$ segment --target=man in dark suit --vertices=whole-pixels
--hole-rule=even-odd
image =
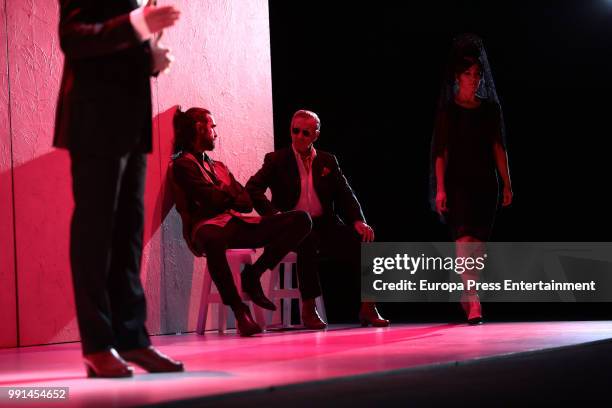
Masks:
[[[360,278],[360,241],[369,242],[374,239],[374,233],[371,227],[367,225],[359,203],[341,170],[334,155],[323,151],[317,151],[313,145],[320,135],[320,120],[314,112],[299,109],[293,116],[291,124],[292,147],[270,153],[265,156],[263,167],[248,181],[246,187],[250,194],[255,208],[263,216],[291,210],[302,210],[308,212],[313,220],[313,230],[297,249],[297,258],[298,277],[305,274],[313,275],[317,268],[317,253],[324,254],[349,266],[348,281],[357,282]],[[359,314],[362,325],[386,326],[390,323],[380,316],[373,302],[363,302]],[[309,280],[315,284],[301,290],[309,294],[309,298],[303,299],[302,315],[316,314],[315,298],[322,294],[318,280]],[[273,195],[271,201],[264,195],[268,187]],[[346,224],[340,219],[336,210],[340,212]]]
[[[241,336],[248,336],[262,332],[262,328],[253,320],[248,307],[243,303],[233,278],[225,251],[231,248],[264,248],[263,253],[250,265],[245,265],[241,275],[242,290],[256,304],[269,310],[276,310],[275,305],[265,296],[259,280],[264,272],[272,269],[291,251],[295,249],[311,229],[311,219],[304,211],[289,211],[283,214],[263,217],[245,215],[253,210],[251,198],[243,186],[238,182],[225,164],[209,157],[207,153],[215,149],[218,136],[215,118],[209,110],[195,107],[183,112],[179,108],[175,113],[173,121],[175,135],[174,148],[175,154],[170,173],[175,195],[176,207],[181,216],[185,241],[196,256],[206,256],[208,270],[219,292],[223,303],[231,307],[236,318],[237,327]],[[304,321],[309,329],[322,329],[321,324],[310,325],[311,321]]]
[[[71,226],[70,257],[77,315],[85,363],[89,377],[130,377],[134,371],[125,362],[132,362],[151,372],[183,371],[183,365],[163,355],[152,347],[145,327],[146,311],[145,298],[139,275],[143,242],[144,208],[143,198],[146,168],[146,154],[151,151],[151,130],[152,120],[150,76],[167,68],[171,60],[167,51],[152,36],[173,25],[180,15],[173,6],[158,7],[140,4],[135,0],[96,1],[92,0],[60,0],[60,45],[65,55],[64,68],[56,115],[54,146],[70,150],[74,202],[75,206]]]

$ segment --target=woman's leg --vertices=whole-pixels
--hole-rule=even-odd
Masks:
[[[482,316],[481,307],[476,288],[476,284],[479,280],[480,271],[473,266],[466,268],[464,264],[465,269],[461,275],[464,286],[464,291],[461,303],[467,316],[469,324],[480,324],[482,321]],[[456,241],[456,258],[477,258],[483,256],[485,249],[485,243],[474,236],[466,235],[459,237]]]

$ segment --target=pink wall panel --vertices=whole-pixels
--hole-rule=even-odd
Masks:
[[[172,1],[183,11],[180,25],[164,34],[164,41],[172,48],[177,60],[170,73],[154,80],[154,153],[149,158],[146,192],[146,221],[142,276],[149,304],[148,326],[152,334],[194,330],[204,262],[193,258],[182,241],[180,224],[165,180],[172,136],[171,119],[175,104],[207,106],[216,114],[222,139],[219,151],[212,155],[226,162],[242,183],[260,166],[264,154],[273,149],[272,108],[267,0],[190,2]],[[69,223],[73,205],[70,186],[69,161],[67,152],[51,148],[55,106],[63,59],[57,39],[58,10],[56,1],[7,0],[10,85],[15,193],[16,242],[19,285],[18,301],[21,345],[78,340],[68,259]],[[10,220],[11,205],[0,212],[2,237],[8,237],[7,249],[11,244],[11,229],[3,220]],[[10,189],[3,188],[11,168],[2,169],[0,199],[10,203]],[[15,265],[2,257],[3,274]],[[5,97],[0,108],[0,115],[7,115],[8,103]],[[10,163],[10,155],[2,154],[0,163]],[[3,137],[0,147],[4,153],[7,138]],[[3,296],[1,302],[11,303]],[[0,125],[0,132],[8,133]]]
[[[70,215],[72,207],[67,153],[51,148],[55,107],[62,63],[62,56],[57,39],[58,5],[56,1],[10,0],[7,4],[12,127],[15,192],[16,238],[19,291],[20,345],[26,345],[73,340],[77,338],[68,260],[68,236]]]
[[[217,149],[211,155],[227,164],[240,182],[245,182],[261,165],[265,154],[273,149],[273,123],[268,6],[266,0],[219,0],[200,2],[178,0],[173,2],[182,12],[180,24],[164,34],[162,41],[172,49],[176,59],[169,74],[160,76],[155,87],[159,109],[156,124],[160,138],[162,194],[168,196],[165,179],[171,148],[172,133],[171,120],[175,105],[179,104],[185,109],[195,105],[210,109],[216,117],[220,137]],[[195,330],[204,263],[201,259],[194,260],[182,240],[180,221],[176,212],[169,204],[163,204],[162,211],[163,268],[159,270],[160,278],[148,277],[149,282],[160,282],[161,297],[149,300],[153,309],[163,310],[160,328],[162,332]],[[212,325],[216,324],[215,319],[209,319]]]
[[[12,180],[11,165],[11,139],[9,123],[9,88],[7,62],[6,25],[4,1],[0,5],[0,347],[12,347],[17,345],[15,277],[13,218]]]

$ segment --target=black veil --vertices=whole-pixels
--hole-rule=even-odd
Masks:
[[[441,113],[445,112],[450,104],[454,103],[455,95],[457,91],[457,86],[455,76],[456,68],[461,62],[467,58],[479,61],[482,68],[481,81],[475,95],[484,102],[491,103],[495,105],[499,113],[500,133],[503,146],[506,147],[506,134],[502,111],[492,72],[482,40],[479,36],[469,33],[459,35],[454,38],[447,62],[442,74],[442,78],[440,82],[440,92],[437,105],[436,120],[434,124],[434,134],[432,138],[431,150],[430,177],[430,203],[431,207],[435,212],[436,206],[435,200],[436,195],[435,159],[434,148],[435,134],[438,127],[438,122]]]

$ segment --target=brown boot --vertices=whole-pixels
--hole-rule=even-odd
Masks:
[[[131,377],[133,375],[133,371],[119,355],[115,349],[112,348],[106,351],[97,352],[84,355],[83,357],[87,372],[88,377],[111,378]]]
[[[383,319],[380,315],[378,311],[374,302],[362,302],[361,307],[359,314],[359,319],[362,326],[366,327],[371,324],[374,327],[386,327],[390,324],[389,320]]]
[[[262,328],[255,322],[251,314],[248,306],[241,302],[241,303],[231,306],[235,316],[236,324],[240,336],[245,337],[251,336],[262,332]]]
[[[185,370],[182,362],[176,361],[163,354],[153,347],[148,347],[119,352],[120,356],[127,361],[136,364],[151,373],[176,372],[181,372]]]
[[[322,320],[317,311],[316,306],[315,299],[307,299],[303,301],[301,315],[302,321],[304,325],[307,329],[314,330],[321,330],[327,328],[327,323]]]

